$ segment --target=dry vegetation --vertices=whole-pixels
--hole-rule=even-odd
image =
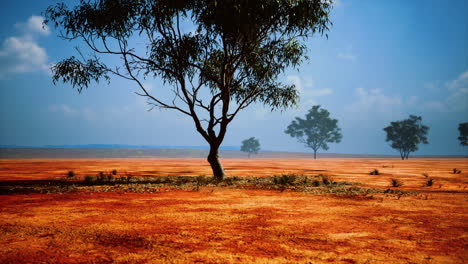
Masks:
[[[5,194],[0,197],[0,263],[464,263],[468,256],[468,210],[466,204],[468,196],[468,164],[465,159],[417,159],[404,161],[384,159],[340,159],[306,160],[227,159],[223,161],[230,179],[221,183],[212,182],[209,177],[199,176],[210,174],[209,168],[202,159],[170,160],[110,159],[106,160],[0,160],[0,190]],[[402,183],[399,187],[392,187],[392,179]]]

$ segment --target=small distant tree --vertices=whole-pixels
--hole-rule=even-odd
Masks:
[[[459,132],[460,136],[458,138],[459,141],[462,146],[468,146],[468,122],[464,123],[460,123],[458,127]]]
[[[260,149],[260,145],[259,140],[254,138],[255,137],[252,137],[243,141],[242,142],[241,151],[244,152],[248,153],[248,158],[250,158],[251,154],[257,154]]]
[[[399,150],[402,160],[408,159],[409,153],[417,151],[419,143],[427,144],[429,143],[427,137],[429,127],[422,124],[422,117],[413,115],[410,115],[409,118],[404,120],[391,122],[390,126],[386,127],[383,129],[387,134],[386,142],[390,141],[392,142],[391,147],[395,149]]]
[[[316,159],[316,154],[319,149],[328,150],[329,148],[327,143],[340,143],[342,138],[341,129],[337,126],[338,120],[330,118],[330,113],[325,109],[320,109],[320,105],[314,105],[309,111],[305,119],[296,117],[286,129],[285,133],[293,137],[297,138],[299,142],[304,143],[308,147],[313,149],[314,153],[314,159]]]

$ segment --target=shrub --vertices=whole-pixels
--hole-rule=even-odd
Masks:
[[[113,176],[117,175],[117,170],[115,169],[113,170],[112,171],[112,175],[115,175]]]
[[[455,168],[453,170],[453,174],[460,174],[462,171]]]
[[[429,174],[427,173],[422,173],[422,176],[425,176],[423,177],[428,178],[429,176]]]
[[[401,181],[397,179],[392,178],[390,183],[392,187],[399,187],[403,185]]]
[[[325,175],[318,175],[321,177],[322,181],[323,184],[326,185],[331,185],[335,183],[332,177]]]
[[[274,184],[285,185],[294,185],[296,179],[296,175],[294,174],[285,174],[281,175],[277,175],[273,176],[273,182]]]
[[[368,174],[373,175],[380,175],[380,174],[379,170],[375,169],[373,170]]]
[[[314,179],[311,183],[311,186],[316,187],[320,186],[320,181],[315,179],[315,181]]]
[[[74,178],[76,175],[74,171],[73,170],[69,170],[71,171],[68,171],[67,176],[69,178]]]
[[[426,186],[434,186],[432,185],[436,182],[435,181],[434,179],[428,179],[426,182]]]
[[[96,180],[96,178],[92,176],[85,176],[84,179],[85,183],[91,184],[92,183]]]

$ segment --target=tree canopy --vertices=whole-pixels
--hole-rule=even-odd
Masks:
[[[395,149],[399,150],[402,159],[408,159],[410,152],[414,152],[418,150],[418,146],[420,143],[427,144],[429,143],[427,137],[429,127],[422,124],[422,117],[413,115],[410,115],[409,118],[404,120],[391,122],[390,126],[386,127],[383,130],[387,133],[386,142],[391,141],[391,147]]]
[[[219,0],[118,0],[82,0],[76,7],[68,7],[64,2],[49,6],[45,12],[46,22],[60,29],[61,37],[68,40],[81,40],[90,51],[89,56],[79,51],[79,57],[73,56],[60,61],[52,67],[54,82],[68,82],[80,92],[94,81],[109,80],[113,75],[134,82],[140,91],[136,94],[146,97],[152,106],[175,110],[191,117],[198,132],[210,145],[209,162],[216,178],[221,179],[226,175],[218,158],[218,149],[226,134],[228,125],[240,111],[253,103],[261,103],[273,110],[286,108],[298,103],[298,93],[293,85],[287,85],[278,81],[278,76],[290,67],[298,67],[303,60],[307,49],[304,40],[317,33],[324,34],[331,24],[329,14],[332,8],[332,0],[277,0],[273,1]],[[159,77],[173,90],[173,99],[165,100],[156,92],[151,93],[143,86],[143,80]],[[119,63],[112,65],[102,58],[107,55],[119,58]],[[145,43],[142,48],[135,47],[135,37]]]
[[[340,143],[342,138],[341,129],[337,126],[338,120],[330,118],[330,113],[325,109],[320,109],[321,105],[315,105],[307,112],[305,119],[296,117],[286,129],[285,133],[293,137],[297,138],[299,142],[304,143],[306,147],[312,148],[314,151],[314,159],[316,159],[316,154],[319,149],[328,150],[329,148],[328,143]]]
[[[468,146],[468,122],[464,123],[460,123],[458,127],[459,133],[459,135],[458,140],[459,140],[461,145],[464,146]]]
[[[240,149],[243,153],[244,152],[248,153],[248,157],[250,158],[251,154],[256,154],[259,152],[260,148],[260,144],[259,140],[254,137],[252,137],[248,139],[242,141],[242,144]]]

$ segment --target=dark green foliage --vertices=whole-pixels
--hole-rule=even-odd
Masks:
[[[283,109],[297,104],[299,97],[294,85],[286,85],[277,80],[288,68],[297,68],[306,57],[306,39],[314,35],[327,32],[331,24],[329,17],[333,2],[320,0],[297,0],[259,1],[233,0],[226,1],[210,0],[193,1],[151,0],[91,0],[81,1],[76,7],[69,7],[63,3],[58,3],[47,8],[45,12],[46,22],[61,30],[61,38],[83,41],[90,54],[86,59],[81,52],[80,59],[73,56],[58,62],[52,68],[54,83],[61,81],[69,83],[80,92],[89,86],[92,81],[109,80],[111,76],[117,76],[133,82],[139,90],[138,94],[145,97],[152,106],[175,110],[189,116],[193,121],[196,129],[210,145],[208,160],[217,179],[221,180],[226,176],[218,158],[218,150],[225,137],[228,125],[240,111],[253,103],[261,103],[273,109]],[[174,99],[166,100],[158,94],[151,94],[143,85],[146,79],[160,78],[174,93]],[[130,45],[139,39],[144,45],[136,47]],[[119,60],[106,59],[106,64],[101,58],[113,56]],[[193,28],[192,33],[186,28]]]
[[[390,183],[392,187],[399,187],[403,185],[401,181],[397,179],[392,178]]]
[[[435,180],[433,179],[428,179],[425,184],[427,185],[425,186],[433,186],[435,182]]]
[[[386,141],[392,141],[391,147],[395,149],[399,150],[402,160],[408,159],[409,153],[417,151],[419,143],[428,144],[427,134],[429,130],[429,127],[422,124],[422,117],[413,115],[409,115],[411,116],[407,119],[400,121],[391,122],[391,125],[382,129],[387,133]]]
[[[373,170],[368,174],[373,175],[380,175],[380,174],[379,170],[375,169]]]
[[[464,123],[460,123],[458,127],[459,133],[459,135],[458,140],[460,141],[460,145],[464,146],[468,146],[468,122]]]
[[[248,153],[248,157],[250,158],[250,155],[253,154],[257,154],[260,149],[260,144],[258,139],[255,139],[255,137],[252,137],[243,141],[240,149],[243,153],[244,152]]]
[[[320,109],[320,105],[314,105],[309,111],[305,119],[296,117],[286,129],[285,133],[293,137],[297,138],[299,142],[304,143],[308,147],[314,149],[314,159],[316,159],[316,154],[319,149],[328,150],[329,148],[327,143],[340,143],[342,138],[341,129],[337,126],[338,120],[330,118],[330,113],[325,109]]]

